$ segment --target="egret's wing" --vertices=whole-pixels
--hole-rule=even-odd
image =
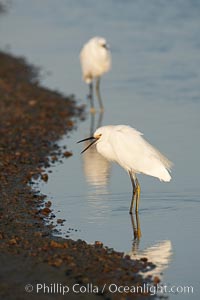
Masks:
[[[135,171],[139,171],[141,163],[140,164],[141,158],[141,157],[145,157],[144,156],[141,151],[145,152],[144,151],[144,147],[141,144],[142,141],[140,137],[141,133],[127,126],[126,126],[120,125],[122,126],[116,126],[112,132],[111,136],[110,137],[110,143],[112,147],[115,154],[116,160],[122,167],[128,170],[134,169]]]
[[[83,79],[87,82],[85,83],[90,83],[92,79],[92,60],[90,48],[88,44],[85,44],[80,53],[80,60],[82,69],[83,77]]]
[[[153,176],[158,177],[160,180],[169,181],[171,177],[170,176],[167,170],[169,170],[171,166],[170,161],[155,148],[145,140],[143,138],[141,133],[134,129],[128,126],[116,126],[111,135],[111,144],[117,158],[118,163],[124,168],[128,171],[131,171],[137,173],[142,173]]]

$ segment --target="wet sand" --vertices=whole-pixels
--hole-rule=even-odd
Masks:
[[[104,247],[101,242],[97,242],[92,246],[83,241],[76,241],[54,237],[52,233],[55,229],[51,223],[52,218],[55,217],[51,209],[51,202],[43,195],[32,189],[31,178],[45,180],[54,175],[48,172],[48,166],[59,160],[68,159],[72,153],[67,148],[59,148],[56,142],[64,133],[76,129],[76,123],[82,118],[84,113],[83,108],[77,106],[74,96],[66,97],[57,92],[49,90],[40,86],[37,69],[26,63],[24,59],[13,57],[4,53],[0,52],[0,162],[0,249],[1,253],[0,260],[1,267],[0,274],[0,299],[63,299],[63,295],[59,291],[55,293],[45,293],[41,291],[37,293],[36,286],[39,282],[48,285],[57,283],[69,286],[69,292],[64,296],[73,299],[100,299],[99,295],[107,299],[148,298],[148,293],[144,293],[137,296],[133,293],[109,293],[109,284],[115,284],[119,286],[132,286],[143,285],[144,283],[155,284],[159,282],[159,278],[144,278],[137,272],[156,267],[145,258],[134,262],[128,257],[123,258],[123,254]],[[93,291],[91,285],[89,291],[78,293],[71,291],[75,283],[78,290],[79,286],[87,286],[93,284]],[[32,292],[26,292],[25,287],[28,283],[34,287]],[[103,294],[101,289],[106,284]]]

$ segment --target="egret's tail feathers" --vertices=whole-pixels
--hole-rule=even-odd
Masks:
[[[171,179],[171,177],[170,172],[173,165],[173,163],[161,153],[157,150],[156,149],[157,155],[157,156],[159,159],[159,166],[157,170],[157,176],[160,180],[161,181],[169,182]]]
[[[162,156],[162,161],[164,165],[163,168],[162,173],[161,171],[162,176],[160,178],[161,181],[169,182],[171,179],[171,177],[170,172],[173,165],[173,163],[164,156]]]
[[[162,172],[160,177],[158,178],[162,181],[169,182],[171,179],[171,177],[168,171],[165,169],[164,172]]]
[[[168,182],[171,180],[170,170],[169,170],[162,165],[163,166],[158,165],[156,169],[155,166],[153,169],[149,170],[146,172],[144,173],[146,174],[157,178],[161,181]]]

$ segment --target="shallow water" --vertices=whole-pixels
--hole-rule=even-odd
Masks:
[[[92,243],[96,240],[100,240],[106,245],[120,251],[124,251],[134,257],[140,257],[146,255],[157,264],[154,274],[161,274],[162,281],[169,286],[194,286],[194,294],[169,293],[170,299],[192,298],[198,300],[199,286],[199,264],[200,242],[199,238],[200,212],[199,163],[200,143],[199,139],[200,117],[200,39],[199,35],[200,23],[200,3],[195,0],[166,2],[161,0],[149,1],[103,1],[103,4],[87,0],[83,8],[83,1],[61,1],[58,6],[54,1],[28,1],[22,0],[11,2],[8,13],[0,16],[0,49],[8,49],[15,54],[23,55],[33,63],[42,67],[44,75],[42,83],[51,88],[55,88],[67,94],[74,93],[80,100],[80,104],[86,103],[87,86],[82,83],[78,58],[79,51],[83,43],[90,37],[98,34],[106,37],[111,47],[113,60],[112,71],[105,75],[101,83],[102,98],[105,105],[105,113],[93,116],[87,113],[86,120],[78,123],[77,130],[64,137],[59,143],[73,152],[73,156],[52,167],[53,172],[49,177],[48,184],[40,183],[40,189],[53,203],[53,208],[58,218],[66,219],[61,234],[76,239],[80,238]],[[134,240],[132,221],[128,213],[131,194],[131,185],[128,175],[119,166],[111,165],[92,149],[84,154],[79,155],[84,146],[75,142],[89,135],[98,126],[100,121],[102,125],[113,124],[129,124],[144,133],[144,137],[168,156],[174,163],[172,174],[173,180],[169,183],[161,183],[156,179],[145,176],[138,176],[142,189],[139,216],[139,221],[142,235],[139,241]]]

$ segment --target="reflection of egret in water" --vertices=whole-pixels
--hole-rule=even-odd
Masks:
[[[91,116],[90,129],[90,134],[91,136],[96,129],[97,128],[101,126],[103,118],[103,112],[100,112],[98,116],[97,122],[95,127],[95,114],[91,113],[90,116]]]
[[[98,153],[94,144],[86,151],[85,155],[81,156],[82,157],[83,167],[84,173],[86,180],[90,187],[88,190],[88,195],[87,197],[89,205],[95,209],[95,214],[89,215],[89,222],[96,223],[97,218],[105,218],[105,213],[108,209],[108,203],[107,198],[101,196],[108,194],[107,185],[109,179],[110,171],[110,162]],[[95,128],[100,126],[103,118],[103,114],[102,112],[98,114],[100,115],[90,114],[91,118],[90,129],[90,134],[93,133]],[[91,142],[87,141],[86,140],[85,144],[86,148]],[[96,115],[98,117],[96,121],[95,119]]]
[[[96,147],[97,146],[93,145],[86,152],[84,156],[82,156],[83,160],[83,163],[84,173],[87,181],[90,185],[95,187],[97,193],[97,189],[98,187],[101,189],[98,189],[99,193],[103,193],[106,191],[101,187],[106,187],[109,178],[110,168],[110,162],[97,152]],[[100,113],[98,117],[97,123],[95,127],[95,115],[91,113],[91,119],[90,134],[93,132],[95,128],[101,126],[101,124],[103,117],[103,113]],[[90,141],[85,141],[85,147],[87,147],[90,143]]]
[[[96,147],[94,144],[93,146],[91,146],[83,157],[83,164],[85,176],[87,181],[90,185],[97,186],[106,186],[108,181],[110,168],[110,163],[102,156],[97,152]],[[91,143],[87,141],[85,144],[86,147]]]
[[[171,260],[172,252],[172,245],[170,240],[166,240],[157,242],[155,245],[149,247],[144,250],[139,250],[139,246],[141,234],[141,230],[140,226],[139,217],[138,213],[136,213],[136,220],[135,220],[133,215],[131,215],[131,220],[133,228],[134,239],[132,249],[132,251],[128,253],[130,255],[131,259],[140,259],[144,257],[148,258],[149,261],[156,265],[155,269],[147,271],[145,275],[159,276],[163,274],[163,272],[168,266]]]

